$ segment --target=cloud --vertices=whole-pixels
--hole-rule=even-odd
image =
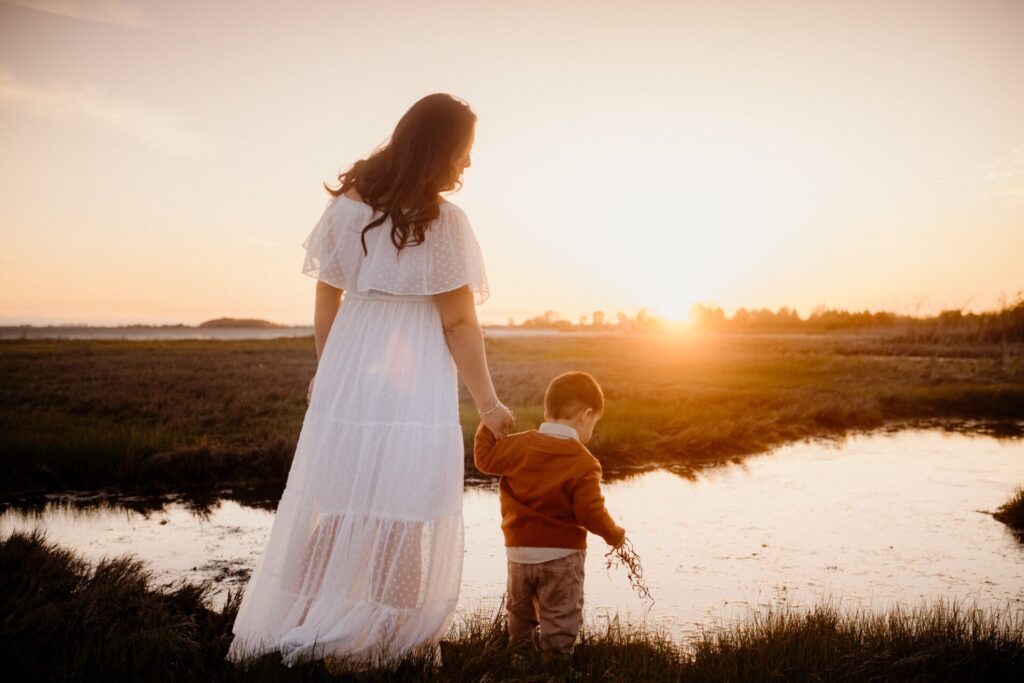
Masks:
[[[989,164],[985,179],[989,181],[998,181],[1010,178],[1017,178],[1024,177],[1024,145],[1012,149],[1014,150],[1005,158],[994,161]]]
[[[4,4],[12,5],[60,16],[98,23],[151,28],[155,25],[144,15],[140,7],[121,0],[0,0]]]
[[[0,64],[0,105],[5,105],[31,114],[88,125],[116,133],[139,141],[162,152],[174,155],[193,156],[201,149],[200,141],[183,127],[175,117],[139,102],[108,95],[97,84],[69,85],[63,82],[33,83],[21,79],[4,66]]]
[[[1016,145],[1007,150],[1004,154],[985,163],[976,165],[964,171],[961,177],[947,180],[947,186],[956,190],[967,188],[970,192],[969,196],[977,199],[994,200],[1011,200],[1014,204],[1024,199],[1024,145]]]
[[[981,182],[982,187],[977,196],[988,199],[1007,199],[1018,200],[1024,197],[1024,145],[1013,148],[1004,158],[995,160],[988,165]]]

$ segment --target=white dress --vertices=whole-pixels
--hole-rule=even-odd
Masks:
[[[307,659],[348,656],[363,666],[385,663],[410,651],[434,651],[450,623],[459,596],[464,548],[462,507],[464,448],[459,419],[456,369],[444,337],[439,311],[431,295],[469,284],[478,305],[489,295],[481,251],[464,210],[444,200],[422,243],[399,251],[391,244],[391,219],[366,233],[367,256],[360,245],[360,230],[377,215],[367,204],[341,196],[329,199],[324,213],[302,245],[307,250],[302,272],[346,291],[325,343],[288,478],[266,546],[244,591],[227,658],[234,661],[277,650],[288,667]]]

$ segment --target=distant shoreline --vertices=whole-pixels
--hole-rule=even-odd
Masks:
[[[179,324],[150,326],[133,324],[122,326],[63,325],[55,326],[0,326],[0,341],[21,340],[108,340],[112,341],[243,340],[269,340],[277,338],[300,338],[314,335],[314,326],[236,327],[205,327]],[[625,329],[614,326],[602,329],[573,329],[532,326],[528,327],[482,324],[484,338],[522,338],[545,337],[573,338],[634,337],[661,337],[674,334],[664,330]],[[714,338],[752,337],[767,339],[856,338],[860,337],[876,339],[900,335],[901,330],[841,329],[837,330],[815,330],[769,331],[765,330],[725,331],[693,330],[699,336]]]
[[[1024,343],[1024,296],[1019,296],[999,310],[980,313],[948,310],[931,317],[916,317],[884,312],[822,310],[805,319],[784,306],[774,313],[766,309],[751,312],[741,308],[730,318],[718,308],[696,307],[694,320],[685,323],[660,319],[641,310],[634,319],[618,313],[614,323],[607,321],[604,312],[596,311],[589,325],[583,317],[578,324],[560,318],[552,311],[517,324],[482,324],[484,337],[601,337],[654,336],[696,333],[713,337],[749,336],[796,339],[809,337],[856,336],[888,337],[908,341],[941,344],[978,343],[1006,345]],[[0,325],[0,340],[56,339],[171,340],[199,339],[208,340],[260,340],[313,336],[313,325],[286,325],[256,318],[219,317],[196,325],[174,324],[153,325],[135,324],[113,326],[71,325]]]
[[[171,325],[152,325],[96,326],[89,325],[49,326],[0,326],[0,340],[41,339],[142,340],[229,339],[233,340],[252,339],[269,339],[279,337],[298,337],[314,335],[313,326],[235,327],[224,327],[175,324]]]
[[[166,325],[145,325],[133,324],[117,326],[69,325],[45,325],[0,326],[0,340],[44,339],[143,340],[228,339],[233,340],[312,336],[315,331],[313,325],[297,326],[282,325],[268,326],[209,326],[176,324]],[[482,328],[486,336],[515,337],[549,336],[604,336],[625,334],[621,329],[599,330],[570,330],[536,327],[524,328],[484,324]]]

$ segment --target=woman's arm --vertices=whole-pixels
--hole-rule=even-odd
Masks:
[[[343,290],[330,285],[318,279],[316,288],[314,314],[314,326],[315,348],[318,363],[334,320],[341,305]],[[315,373],[307,388],[307,401],[311,400],[315,377]]]
[[[514,423],[514,418],[508,408],[499,403],[487,365],[483,336],[476,314],[473,295],[467,284],[454,290],[434,295],[440,313],[445,338],[457,369],[479,412],[486,412],[483,421],[499,438],[504,436]]]
[[[319,362],[329,332],[342,301],[343,290],[318,280],[316,285],[314,319],[314,328],[316,355]]]

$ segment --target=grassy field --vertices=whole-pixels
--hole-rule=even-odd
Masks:
[[[516,411],[522,430],[538,425],[546,381],[559,372],[576,368],[594,373],[606,391],[608,407],[590,445],[611,478],[666,463],[684,474],[706,464],[740,457],[808,437],[832,438],[854,431],[922,424],[1017,435],[1024,416],[1024,350],[1021,345],[909,341],[878,334],[801,334],[655,335],[489,338],[486,347],[500,397]],[[283,489],[304,415],[306,386],[316,367],[313,340],[309,337],[256,341],[194,341],[2,340],[0,346],[0,465],[5,469],[0,493],[100,487],[206,488],[228,485]],[[461,388],[467,447],[476,426],[476,415]],[[467,477],[476,474],[468,457]]]
[[[209,583],[156,585],[144,564],[130,557],[113,557],[92,565],[70,550],[48,542],[42,533],[15,533],[0,541],[0,599],[6,614],[0,621],[0,655],[10,680],[383,681],[543,681],[535,669],[516,669],[505,647],[508,629],[502,614],[479,613],[454,624],[442,642],[442,667],[435,669],[411,656],[394,667],[335,678],[327,673],[321,661],[309,661],[288,669],[271,653],[240,669],[225,660],[240,594],[234,593],[220,611],[209,609]],[[884,613],[847,613],[824,603],[800,612],[779,607],[758,611],[736,626],[708,628],[691,643],[676,644],[661,633],[627,625],[585,626],[573,655],[574,681],[623,681],[914,680],[1019,680],[1024,673],[1024,618],[1019,611],[979,611],[960,605],[938,602]]]

